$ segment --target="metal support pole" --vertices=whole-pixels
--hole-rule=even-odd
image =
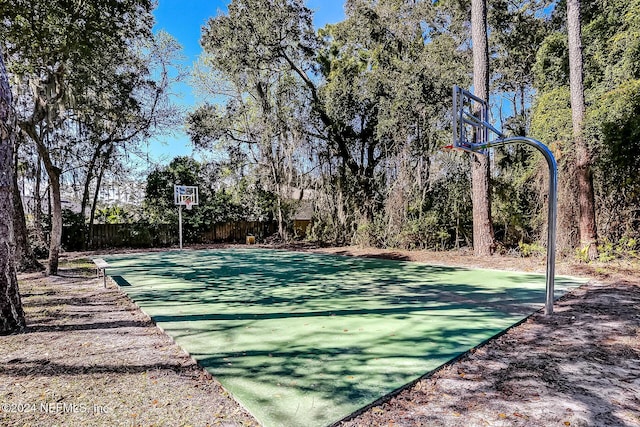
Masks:
[[[179,248],[182,249],[183,247],[183,241],[182,222],[182,206],[183,205],[179,204]]]
[[[503,133],[488,123],[488,102],[457,86],[453,87],[453,147],[473,152],[484,152],[485,149],[519,143],[523,143],[533,147],[542,153],[546,160],[549,168],[548,220],[547,247],[547,265],[545,314],[549,315],[553,313],[555,270],[557,199],[557,164],[553,154],[546,145],[534,139],[526,137],[512,137],[506,138]],[[467,125],[481,132],[480,143],[467,141]],[[473,104],[479,104],[483,107],[481,116],[476,116],[464,108],[467,101]],[[489,141],[489,131],[497,135],[498,139],[494,141]]]
[[[555,158],[549,148],[541,142],[531,138],[525,137],[511,137],[493,141],[484,147],[489,148],[503,146],[515,143],[522,143],[534,147],[542,153],[547,162],[549,169],[548,215],[547,252],[546,279],[546,291],[545,314],[549,315],[553,313],[555,274],[556,231],[557,213],[557,184],[558,180],[557,165]]]

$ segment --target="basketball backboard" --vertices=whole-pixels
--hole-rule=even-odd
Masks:
[[[181,206],[185,206],[187,209],[191,209],[191,207],[199,204],[198,190],[198,186],[174,185],[174,204]]]
[[[499,138],[503,138],[503,134],[489,123],[489,109],[488,102],[476,96],[470,92],[457,86],[453,86],[453,145],[449,148],[473,152],[484,152],[491,144],[489,131],[493,133]]]

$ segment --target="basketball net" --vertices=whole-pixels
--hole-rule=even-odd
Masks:
[[[192,202],[191,200],[187,198],[184,203],[185,203],[185,206],[187,210],[192,210]]]

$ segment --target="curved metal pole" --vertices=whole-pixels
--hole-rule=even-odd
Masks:
[[[548,164],[549,170],[548,221],[546,293],[545,314],[550,315],[553,311],[555,270],[556,235],[557,203],[557,164],[553,154],[546,145],[534,139],[526,137],[512,137],[506,138],[502,132],[498,130],[486,121],[488,116],[488,102],[457,86],[453,86],[453,146],[468,151],[476,152],[493,147],[498,147],[515,143],[522,143],[534,147],[542,153]],[[466,126],[470,126],[480,133],[479,138],[481,142],[468,142],[466,135]],[[466,110],[464,103],[468,101],[472,104],[479,104],[484,112],[478,117]],[[494,141],[489,141],[489,130],[499,138]]]
[[[548,147],[539,141],[526,137],[510,137],[493,141],[485,145],[486,148],[497,147],[503,146],[515,143],[523,143],[539,150],[543,155],[547,162],[549,169],[548,217],[547,250],[546,283],[546,293],[545,314],[549,315],[553,313],[555,275],[556,230],[557,210],[557,164],[554,156]]]

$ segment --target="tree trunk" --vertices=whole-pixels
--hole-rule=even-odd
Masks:
[[[276,199],[277,214],[278,228],[278,233],[280,237],[284,242],[288,242],[288,238],[286,230],[284,216],[282,206],[282,197],[281,192],[278,192]]]
[[[39,245],[41,242],[43,245],[46,240],[43,226],[42,213],[43,215],[42,204],[41,188],[42,180],[42,162],[38,153],[36,168],[35,184],[34,193],[34,217],[35,233],[37,237]]]
[[[494,249],[494,234],[491,215],[490,174],[489,156],[481,154],[472,154],[472,193],[473,215],[473,240],[474,254],[478,256],[491,255]],[[481,99],[488,100],[489,90],[489,62],[487,32],[487,9],[486,0],[472,0],[471,7],[471,16],[473,60],[473,76],[474,94]]]
[[[18,271],[38,271],[44,268],[37,260],[29,241],[28,232],[22,199],[19,189],[18,182],[18,150],[16,145],[14,152],[13,194],[14,208],[13,221],[14,219],[14,234],[16,247],[15,256],[15,266]]]
[[[579,236],[581,249],[586,251],[590,259],[594,259],[598,257],[597,242],[597,234],[595,212],[595,199],[591,166],[592,160],[584,137],[583,128],[585,113],[585,104],[583,80],[583,53],[581,37],[580,0],[567,0],[567,18],[570,76],[570,83],[573,135],[575,154],[575,174],[577,181],[577,202],[579,209]]]
[[[93,226],[95,218],[95,213],[97,208],[97,204],[102,181],[105,172],[108,166],[108,163],[114,149],[114,145],[112,142],[103,156],[103,160],[100,167],[99,173],[96,180],[96,185],[93,199],[90,212],[90,217],[89,222],[87,227],[88,233],[87,244],[89,248],[93,248],[94,228]]]
[[[2,52],[0,50],[0,336],[21,331],[25,328],[26,324],[19,291],[14,259],[13,204],[13,158],[16,124],[12,109],[12,96],[8,81]]]
[[[59,255],[61,247],[62,229],[62,215],[60,185],[60,178],[62,170],[54,165],[44,141],[39,136],[33,123],[24,123],[23,129],[35,143],[39,154],[43,162],[49,178],[49,190],[51,215],[51,230],[49,242],[49,256],[46,271],[46,275],[56,275],[58,271]]]
[[[96,147],[93,153],[87,168],[87,172],[83,190],[83,195],[81,205],[81,211],[80,213],[82,218],[85,218],[86,213],[86,209],[89,202],[89,198],[90,184],[94,177],[94,173],[95,167],[99,158],[103,147],[106,142],[100,141]]]
[[[89,202],[89,198],[90,184],[94,176],[93,174],[98,157],[101,149],[101,145],[99,145],[94,152],[87,168],[87,172],[84,184],[80,215],[83,220],[83,224],[85,227],[85,234],[82,243],[83,250],[86,250],[92,239],[93,211],[92,209],[92,215],[89,225],[86,224],[86,209]],[[98,193],[99,189],[96,189],[96,194]]]
[[[47,170],[50,180],[50,187],[52,199],[51,231],[49,247],[49,255],[46,273],[48,275],[56,275],[58,271],[59,255],[61,249],[62,229],[61,187],[60,186],[60,180],[61,170],[54,166]]]

